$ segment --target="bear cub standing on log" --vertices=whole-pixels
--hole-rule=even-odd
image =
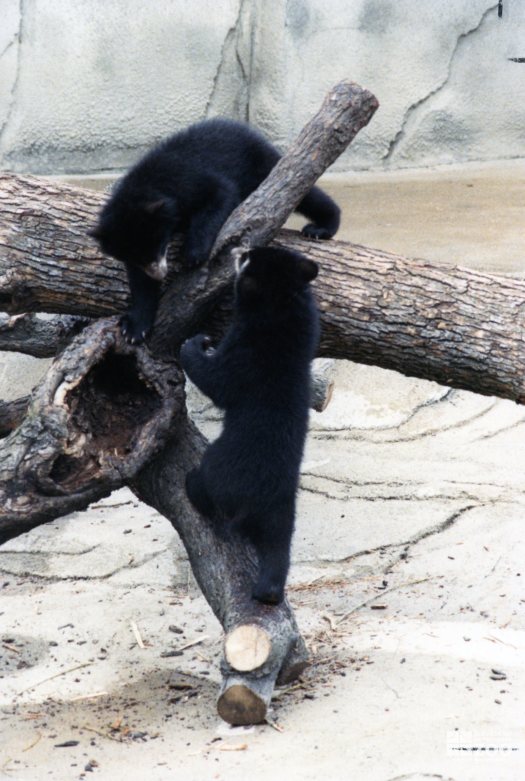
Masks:
[[[307,431],[310,387],[310,368],[319,340],[319,316],[308,284],[318,273],[317,264],[298,253],[280,248],[256,248],[246,253],[237,272],[233,323],[217,348],[213,349],[207,336],[198,335],[183,343],[180,355],[181,364],[189,377],[225,414],[222,434],[207,449],[199,467],[187,473],[186,486],[189,499],[201,514],[217,523],[247,536],[258,553],[259,573],[251,595],[261,602],[275,604],[282,601],[289,565],[300,465]]]
[[[141,343],[153,327],[160,294],[160,283],[167,273],[166,251],[174,232],[185,233],[183,253],[187,266],[201,264],[208,259],[218,233],[229,215],[268,175],[281,156],[279,152],[260,134],[245,124],[218,118],[197,123],[165,140],[139,161],[120,181],[99,214],[98,225],[91,233],[98,241],[103,252],[125,263],[131,292],[131,307],[121,320],[123,333],[130,343]],[[312,221],[302,231],[306,237],[329,240],[339,228],[340,210],[330,197],[317,187],[313,187],[295,209]]]

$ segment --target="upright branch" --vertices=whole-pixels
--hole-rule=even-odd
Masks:
[[[353,82],[343,81],[334,87],[327,95],[319,111],[307,124],[262,184],[231,214],[218,235],[212,254],[213,260],[195,272],[178,274],[163,296],[153,339],[154,346],[165,344],[166,340],[184,339],[193,331],[197,322],[206,319],[223,294],[231,285],[233,278],[233,266],[229,261],[229,250],[238,246],[249,247],[267,244],[274,237],[298,204],[310,190],[318,178],[341,154],[359,131],[370,121],[378,106],[376,97]]]
[[[233,723],[248,723],[264,719],[276,679],[289,680],[304,668],[308,656],[288,601],[276,607],[262,606],[249,598],[256,565],[253,550],[240,540],[220,541],[190,506],[184,490],[185,474],[199,462],[206,442],[186,416],[177,376],[171,374],[172,393],[156,387],[143,351],[127,348],[120,343],[115,321],[101,321],[87,327],[55,362],[41,390],[36,392],[28,418],[9,436],[1,478],[10,513],[0,520],[1,540],[46,520],[82,506],[118,484],[128,482],[138,495],[166,515],[180,534],[202,591],[226,630],[223,688],[219,700],[219,713]],[[1,176],[0,182],[0,305],[11,314],[43,311],[95,317],[121,311],[128,301],[121,266],[102,256],[84,235],[101,203],[101,196],[25,177]],[[353,83],[343,82],[329,94],[320,112],[304,130],[301,141],[291,148],[251,200],[229,218],[218,239],[215,259],[203,269],[176,274],[168,281],[151,344],[156,360],[171,355],[186,336],[205,325],[204,321],[232,281],[229,250],[240,243],[246,246],[269,241],[320,175],[371,117],[378,103],[373,96]],[[126,414],[132,398],[113,398],[114,373],[132,383],[137,400],[132,414]],[[154,459],[144,446],[127,453],[125,443],[165,445]],[[23,451],[29,456],[21,474],[16,471],[21,459],[9,460],[9,453]],[[100,425],[93,413],[107,407],[109,418]],[[9,479],[16,475],[16,498],[9,495]],[[24,492],[31,496],[26,508],[21,508]],[[29,494],[32,480],[36,495]],[[153,430],[160,415],[159,431]],[[33,417],[39,425],[30,428]],[[99,339],[107,346],[98,349]]]

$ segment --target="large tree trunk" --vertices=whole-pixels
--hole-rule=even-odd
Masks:
[[[124,310],[129,294],[121,265],[101,256],[86,234],[103,199],[99,194],[27,177],[0,175],[0,307],[13,316],[0,323],[0,348],[51,356],[74,336],[73,342],[57,360],[42,388],[33,397],[28,417],[0,445],[1,487],[7,498],[0,507],[0,539],[6,539],[49,518],[80,507],[119,484],[128,483],[139,496],[169,518],[185,544],[198,583],[226,632],[223,687],[218,712],[232,724],[263,720],[276,678],[290,679],[304,668],[308,657],[289,604],[267,608],[248,598],[256,566],[253,551],[239,540],[221,541],[189,505],[184,490],[184,474],[199,462],[206,442],[186,417],[177,367],[165,359],[176,352],[183,338],[198,330],[219,333],[229,318],[232,271],[228,250],[237,245],[251,246],[272,240],[300,250],[322,265],[316,288],[323,326],[320,354],[372,363],[458,387],[524,401],[523,319],[525,283],[403,258],[341,242],[313,243],[290,231],[277,232],[291,210],[373,113],[377,104],[371,94],[345,82],[330,93],[321,110],[262,186],[231,216],[217,240],[215,259],[203,268],[170,275],[149,349],[123,346],[114,321],[98,321],[76,336],[90,318],[111,315]],[[107,369],[113,360],[126,362],[126,376],[137,390],[135,415],[122,415],[115,426],[120,407],[132,401],[117,397],[100,366]],[[0,419],[4,432],[17,425],[27,406],[27,399],[0,408]],[[88,409],[104,403],[110,411],[103,438],[94,427]],[[23,312],[60,312],[61,316],[43,321]],[[164,368],[167,384],[155,388],[155,377]],[[123,450],[123,441],[137,444],[132,457]],[[156,430],[154,406],[164,414]],[[171,253],[176,269],[178,241],[174,242]],[[107,350],[97,344],[107,339]]]
[[[367,363],[483,394],[525,402],[525,351],[523,341],[525,322],[525,282],[517,280],[395,255],[341,241],[311,242],[291,230],[280,230],[274,241],[305,253],[320,264],[322,270],[314,285],[322,315],[322,334],[319,355]],[[86,318],[123,312],[129,296],[123,267],[110,259],[103,259],[78,225],[81,219],[90,225],[103,198],[99,194],[28,177],[0,174],[0,307],[13,314],[34,311],[80,313]],[[231,263],[212,263],[206,268],[172,275],[163,298],[153,341],[154,351],[175,353],[182,339],[205,325],[208,332],[219,335],[230,317]],[[43,322],[28,315],[0,320],[0,349],[14,349],[34,355],[52,355],[88,321],[76,316]],[[282,191],[282,183],[275,179],[267,199],[272,200],[273,189]],[[43,252],[49,253],[45,263],[38,260]],[[248,235],[249,213],[244,223]],[[56,244],[57,257],[51,253]]]

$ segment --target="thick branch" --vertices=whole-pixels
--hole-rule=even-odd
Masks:
[[[27,412],[30,401],[30,396],[25,396],[9,402],[0,401],[0,438],[5,437],[21,424]]]
[[[0,350],[19,352],[41,358],[53,357],[61,350],[90,322],[88,318],[79,317],[72,315],[43,316],[30,313],[12,316],[0,315]]]
[[[128,298],[128,293],[121,264],[108,257],[103,260],[93,241],[86,236],[87,228],[94,224],[95,216],[103,201],[102,194],[28,176],[20,177],[0,172],[0,310],[13,314],[32,312],[62,313],[92,317],[112,315],[124,309]]]
[[[213,611],[227,633],[246,624],[258,626],[268,639],[268,653],[259,659],[255,668],[244,671],[242,686],[252,708],[242,714],[236,704],[235,691],[228,697],[231,680],[240,685],[239,677],[229,661],[223,661],[224,684],[220,708],[221,716],[232,723],[252,723],[263,719],[277,678],[283,682],[299,675],[307,663],[307,653],[293,614],[287,601],[276,607],[264,605],[251,599],[251,587],[257,571],[255,552],[237,536],[226,539],[218,538],[209,524],[196,514],[188,501],[184,487],[186,473],[199,464],[207,442],[188,419],[181,419],[171,443],[133,480],[132,485],[138,496],[172,521],[186,548],[195,577]],[[255,718],[260,709],[263,718]]]

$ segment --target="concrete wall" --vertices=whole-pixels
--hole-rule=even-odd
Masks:
[[[521,0],[503,0],[503,19],[498,18],[497,3],[489,0],[417,0],[139,0],[0,0],[0,165],[7,169],[44,173],[89,172],[126,167],[155,140],[202,117],[222,114],[251,121],[284,147],[320,103],[326,90],[340,78],[349,77],[374,91],[382,104],[378,114],[334,168],[340,170],[410,166],[522,156],[525,149],[525,63],[510,62],[509,57],[525,57],[525,3]]]

